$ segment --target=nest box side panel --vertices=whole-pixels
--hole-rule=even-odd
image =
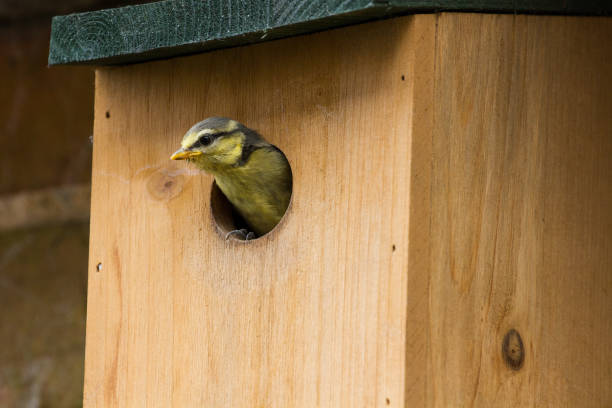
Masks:
[[[434,406],[580,406],[599,407],[612,405],[611,371],[612,249],[612,47],[603,38],[612,38],[612,20],[605,18],[460,14],[443,14],[438,18],[436,63],[431,210],[430,354],[431,368],[428,389]]]
[[[409,279],[422,291],[427,285],[409,274],[410,170],[414,107],[415,80],[417,61],[429,60],[432,77],[435,15],[419,15],[183,58],[129,66],[104,68],[97,71],[85,388],[85,406],[229,406],[233,407],[402,406],[405,386],[424,369],[425,330],[406,336],[408,302],[422,302],[423,296],[408,298]],[[257,130],[284,151],[292,165],[294,188],[289,211],[274,232],[250,243],[226,242],[217,232],[210,212],[211,177],[184,164],[170,161],[168,156],[177,148],[184,132],[195,122],[212,115],[230,116]],[[405,361],[415,361],[407,377]],[[416,348],[406,351],[407,336]]]

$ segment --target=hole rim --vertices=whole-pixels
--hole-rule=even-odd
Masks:
[[[227,225],[222,225],[218,220],[217,214],[221,211],[221,216],[227,218],[229,208],[229,214],[232,218],[231,221],[234,222],[233,207],[218,186],[214,177],[209,189],[209,202],[210,216],[214,228],[221,239],[227,242],[231,241],[237,243],[245,244],[254,243],[265,237],[269,237],[273,233],[278,230],[280,226],[287,222],[286,220],[293,204],[295,188],[295,179],[293,169],[290,161],[286,154],[277,147],[286,159],[289,166],[289,171],[291,179],[291,190],[288,205],[278,223],[269,231],[261,236],[248,240],[242,240],[232,236],[225,238],[228,232],[234,229],[227,229]]]
[[[276,225],[268,232],[261,236],[248,240],[242,240],[231,236],[227,239],[224,237],[232,230],[225,229],[227,228],[218,222],[216,206],[222,204],[226,208],[220,209],[227,215],[229,208],[230,216],[234,216],[230,213],[234,211],[231,207],[232,205],[217,185],[214,177],[210,189],[210,219],[217,234],[224,242],[231,242],[239,244],[248,244],[257,242],[261,242],[263,238],[268,238],[280,228],[284,224],[292,207],[294,196],[294,190],[293,175],[292,178],[292,189],[289,202],[284,214]],[[220,198],[221,202],[219,204],[219,198],[212,198],[216,193]]]

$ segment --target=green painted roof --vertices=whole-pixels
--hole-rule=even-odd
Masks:
[[[608,0],[384,0],[167,0],[147,4],[53,17],[48,65],[69,64],[105,64],[128,63],[187,54],[232,46],[248,44],[362,22],[402,14],[451,10],[458,11],[534,13],[608,15],[612,9],[612,1]]]

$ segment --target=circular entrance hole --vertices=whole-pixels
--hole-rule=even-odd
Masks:
[[[257,235],[219,188],[215,182],[213,182],[211,193],[211,211],[218,230],[222,237],[240,241],[244,241],[244,235],[239,233],[227,235],[233,231],[245,230],[254,233],[247,240],[251,241],[266,235],[277,227],[284,217],[291,200],[293,183],[291,170],[289,167],[289,174],[290,180],[289,185],[290,193],[286,208],[276,224],[273,226],[271,230],[261,235]]]

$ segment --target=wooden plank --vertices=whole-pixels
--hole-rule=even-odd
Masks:
[[[612,38],[612,23],[609,19],[503,15],[441,14],[437,32],[431,206],[431,262],[428,390],[431,406],[568,406],[597,407],[612,406],[612,359],[610,314],[612,310],[612,160],[612,47],[602,38]],[[524,350],[524,363],[518,371],[507,366],[502,355],[503,339],[512,328],[520,334]]]
[[[49,65],[76,63],[114,64],[155,59],[253,43],[321,30],[327,28],[379,18],[397,7],[380,4],[376,1],[360,0],[347,2],[336,0],[286,0],[282,1],[262,0],[213,0],[209,1],[193,0],[168,0],[134,6],[54,17],[50,44]]]
[[[30,0],[25,2],[7,1],[0,3],[0,20],[4,21],[8,20],[14,22],[21,19],[21,22],[38,18],[46,20],[44,25],[48,25],[51,22],[47,19],[52,15],[98,10],[101,8],[115,7],[142,2],[142,0],[64,0],[60,2],[52,2],[45,0]],[[45,42],[48,41],[48,27],[45,36]],[[37,25],[41,25],[42,21],[38,21]]]
[[[535,13],[560,13],[608,15],[612,10],[611,2],[604,0],[540,0],[534,1],[514,0],[260,0],[166,0],[134,6],[54,17],[49,50],[48,65],[67,64],[107,64],[126,63],[163,58],[264,41],[392,16],[408,13],[453,10],[490,12]]]
[[[436,35],[436,20],[417,20],[423,24],[423,33],[414,50],[418,63],[414,64],[412,74],[401,78],[408,81],[413,89],[411,101],[411,143],[410,162],[409,235],[407,280],[406,323],[404,407],[419,407],[430,406],[431,399],[427,392],[428,377],[429,359],[430,326],[429,293],[430,232],[431,209],[430,205],[432,146],[432,137],[434,114],[434,82]],[[400,404],[389,404],[389,406],[403,406]]]
[[[423,298],[408,301],[407,283],[428,284],[408,270],[412,131],[416,114],[423,115],[423,107],[414,108],[414,92],[424,87],[415,81],[426,71],[415,64],[429,57],[429,78],[433,68],[434,15],[421,15],[185,58],[97,70],[85,386],[84,406],[229,406],[233,407],[402,406],[405,396],[407,304],[419,308]],[[210,211],[211,177],[169,159],[186,129],[199,120],[210,115],[227,115],[257,129],[287,154],[294,174],[294,193],[288,213],[281,225],[267,236],[245,244],[224,241],[214,227]],[[411,382],[427,362],[412,350]],[[409,343],[425,345],[427,332],[418,327]]]

